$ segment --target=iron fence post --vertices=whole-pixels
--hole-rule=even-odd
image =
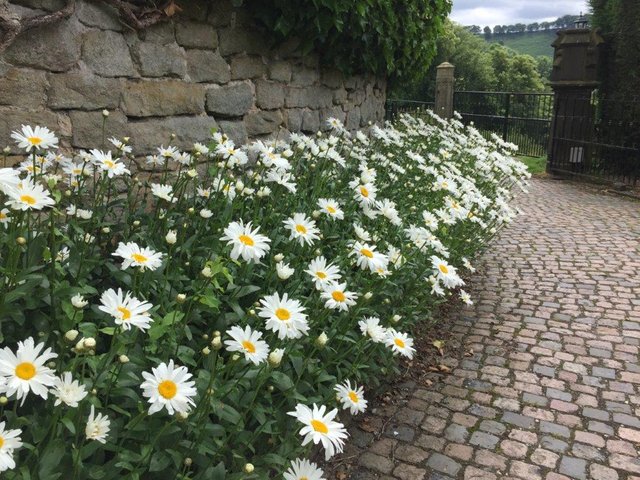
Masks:
[[[507,141],[508,130],[508,126],[510,110],[510,101],[511,95],[512,94],[508,93],[505,96],[505,112],[503,128],[503,141]]]

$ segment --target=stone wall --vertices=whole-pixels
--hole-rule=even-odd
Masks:
[[[317,56],[298,54],[295,42],[270,48],[267,36],[254,26],[247,11],[232,7],[230,0],[206,1],[189,0],[180,2],[185,9],[173,20],[137,33],[120,22],[113,10],[102,2],[78,0],[76,11],[69,19],[22,34],[0,57],[0,147],[13,144],[8,135],[23,123],[44,125],[56,131],[65,147],[86,148],[102,146],[103,108],[111,111],[105,126],[107,136],[131,137],[136,153],[145,154],[161,143],[167,144],[172,133],[176,135],[174,144],[188,148],[193,142],[206,140],[212,127],[219,128],[240,144],[251,138],[281,135],[287,131],[314,132],[322,128],[326,117],[338,117],[352,130],[384,118],[385,81],[371,76],[344,77],[339,71],[320,67]],[[60,8],[63,0],[11,0],[13,8],[21,15],[31,15]]]

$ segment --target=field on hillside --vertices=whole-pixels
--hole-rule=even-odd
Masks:
[[[488,41],[495,43],[500,43],[520,53],[534,56],[546,56],[553,57],[553,49],[550,44],[556,39],[556,31],[541,31],[539,32],[530,32],[519,34],[493,35]]]

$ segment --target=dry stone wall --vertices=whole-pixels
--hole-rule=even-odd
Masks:
[[[22,34],[0,57],[0,146],[13,144],[8,135],[22,123],[44,125],[58,132],[62,146],[80,148],[101,147],[104,129],[106,136],[130,137],[138,154],[148,153],[175,134],[173,143],[185,148],[208,137],[211,128],[218,128],[240,144],[251,138],[284,135],[288,131],[314,132],[322,128],[326,117],[338,117],[352,130],[384,118],[385,80],[371,76],[346,77],[336,70],[321,67],[315,55],[300,55],[294,41],[270,49],[267,35],[254,26],[246,9],[232,7],[230,0],[200,2],[196,0],[181,2],[184,9],[175,20],[157,25],[138,33],[120,22],[113,9],[102,2],[79,0],[75,12],[69,19]],[[12,0],[12,6],[19,15],[28,16],[61,8],[61,0]],[[111,112],[105,123],[102,114],[103,108]]]

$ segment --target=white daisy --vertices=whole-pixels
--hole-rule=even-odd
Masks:
[[[289,299],[287,293],[284,293],[281,299],[277,292],[260,300],[262,306],[259,310],[259,316],[266,319],[266,328],[278,333],[279,339],[290,338],[299,338],[308,333],[309,328],[306,314],[304,313],[305,309],[298,300]]]
[[[0,224],[4,225],[6,229],[11,220],[11,218],[9,214],[9,209],[3,208],[5,209],[0,210]]]
[[[12,209],[25,211],[30,210],[38,210],[55,205],[55,200],[49,196],[49,192],[45,190],[41,184],[33,182],[29,180],[25,180],[19,184],[17,188],[13,189],[8,189],[7,193],[9,197],[8,203]]]
[[[381,343],[385,341],[386,335],[386,329],[380,325],[380,320],[376,317],[365,317],[364,319],[358,322],[361,331],[364,336],[368,336],[373,342],[377,343]]]
[[[291,465],[287,471],[283,473],[284,480],[326,480],[323,471],[317,467],[316,463],[310,462],[305,459],[296,459],[291,462]]]
[[[321,442],[325,452],[325,460],[327,460],[337,453],[342,452],[345,440],[348,436],[347,432],[343,424],[333,421],[339,410],[335,409],[325,414],[327,407],[323,405],[319,407],[313,403],[313,410],[302,404],[297,404],[295,410],[288,413],[304,425],[299,434],[303,436],[302,447],[313,441],[314,445]]]
[[[248,262],[257,262],[268,252],[270,248],[268,244],[271,240],[267,237],[258,233],[260,228],[258,227],[252,230],[251,222],[245,225],[242,221],[230,223],[224,230],[225,235],[220,240],[227,240],[227,245],[233,245],[230,255],[232,259],[236,260],[241,257]]]
[[[322,212],[326,214],[333,220],[340,219],[340,220],[344,219],[344,213],[340,207],[337,201],[332,199],[328,199],[320,198],[317,203]]]
[[[96,149],[90,151],[93,158],[92,159],[95,165],[99,167],[104,171],[107,172],[108,177],[111,178],[124,174],[129,174],[130,172],[120,160],[112,158],[111,151],[104,152]]]
[[[343,409],[349,409],[350,413],[353,415],[364,412],[366,410],[368,402],[364,398],[364,392],[363,388],[356,385],[352,387],[348,379],[345,383],[336,385],[334,389],[337,393],[337,400],[343,405]]]
[[[436,256],[432,256],[431,259],[433,268],[436,273],[436,278],[445,286],[449,288],[453,288],[465,284],[458,275],[455,268],[442,259]]]
[[[363,269],[368,269],[373,272],[386,270],[389,261],[386,255],[376,251],[376,247],[365,243],[355,242],[349,255],[350,256],[355,256],[358,266]]]
[[[365,205],[370,206],[375,204],[377,190],[374,184],[369,183],[362,184],[358,183],[353,187],[355,192],[354,197],[361,205]]]
[[[51,394],[56,397],[54,404],[55,407],[63,403],[73,408],[78,408],[78,402],[85,398],[88,393],[84,385],[81,385],[77,380],[73,380],[71,372],[65,372],[59,377],[55,377],[53,387],[50,391]]]
[[[285,263],[281,261],[276,264],[276,271],[279,279],[283,280],[287,280],[289,278],[295,273],[295,269],[290,266],[290,265]]]
[[[0,168],[0,192],[8,193],[8,190],[17,188],[21,181],[18,171],[12,168]]]
[[[97,308],[102,311],[110,315],[114,318],[115,324],[121,326],[125,330],[130,330],[133,325],[143,331],[150,328],[150,324],[153,320],[150,316],[149,311],[153,306],[148,302],[139,300],[131,295],[131,292],[124,293],[119,287],[117,292],[113,289],[109,289],[104,292],[101,297],[101,301],[102,305]]]
[[[319,290],[330,284],[338,281],[341,277],[340,271],[338,267],[332,264],[327,265],[327,261],[323,256],[319,256],[310,262],[308,269],[304,271],[309,274],[315,283],[316,288]]]
[[[91,406],[90,414],[85,429],[86,438],[90,440],[95,440],[103,444],[106,444],[106,439],[110,430],[110,421],[108,417],[99,413],[96,417],[93,404]]]
[[[173,194],[173,189],[171,185],[151,183],[151,191],[153,195],[157,197],[165,200],[171,203],[177,202],[177,198]]]
[[[394,355],[399,353],[407,358],[412,359],[415,352],[413,345],[413,340],[406,334],[395,330],[390,327],[387,331],[387,335],[384,343],[391,348]]]
[[[319,239],[318,233],[321,233],[316,227],[315,221],[308,218],[302,213],[296,213],[291,217],[284,221],[285,226],[290,230],[290,240],[297,239],[300,245],[312,245],[314,241]]]
[[[5,422],[0,422],[0,472],[15,468],[16,464],[14,460],[14,451],[23,446],[20,436],[22,430],[16,429],[9,430],[5,429]]]
[[[143,396],[146,397],[151,405],[149,409],[149,415],[153,414],[165,407],[171,416],[176,412],[181,413],[185,413],[189,412],[192,406],[195,406],[193,399],[197,393],[195,386],[195,381],[188,380],[193,377],[184,366],[175,367],[172,359],[168,364],[164,363],[159,364],[157,368],[152,368],[152,373],[144,372],[141,373],[145,380],[141,385],[143,392]]]
[[[459,295],[460,295],[460,299],[467,305],[473,305],[473,301],[471,300],[471,296],[465,291],[464,290],[460,290]]]
[[[19,148],[25,149],[26,152],[30,152],[33,149],[45,150],[49,148],[57,148],[58,139],[48,128],[39,126],[33,127],[26,125],[22,125],[21,132],[16,131],[12,132],[11,136],[16,142]]]
[[[123,270],[131,266],[135,267],[139,267],[142,271],[146,269],[153,271],[161,266],[163,254],[155,251],[147,247],[140,247],[134,242],[124,243],[120,241],[117,250],[111,255],[115,256],[119,256],[123,258],[122,268]]]
[[[346,291],[346,283],[342,283],[340,284],[336,282],[324,286],[321,295],[322,299],[326,300],[325,305],[326,308],[348,311],[348,308],[356,304],[357,293]]]
[[[226,332],[233,340],[225,340],[224,343],[229,351],[242,352],[247,360],[257,365],[266,360],[269,352],[269,348],[267,343],[261,339],[262,333],[258,331],[252,331],[250,327],[246,326],[244,330],[237,326],[233,326]]]
[[[8,398],[15,393],[17,400],[22,400],[21,406],[30,391],[44,399],[48,396],[48,387],[52,386],[55,381],[54,371],[45,365],[48,361],[59,356],[48,348],[41,353],[45,346],[44,342],[36,345],[33,338],[29,337],[23,342],[18,342],[18,347],[15,355],[7,346],[0,351],[0,374],[5,380],[6,384],[1,386],[0,389]]]

